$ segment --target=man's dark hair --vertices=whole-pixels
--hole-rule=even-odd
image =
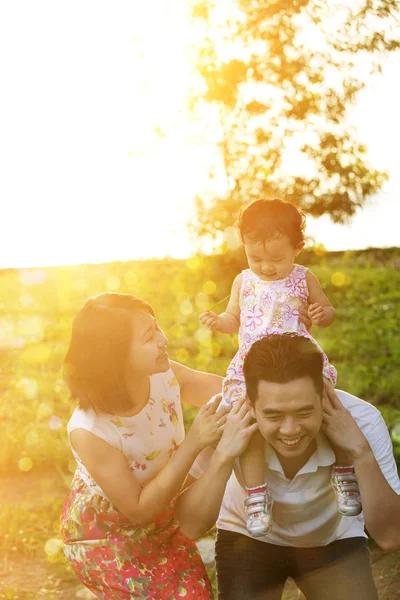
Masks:
[[[291,332],[280,334],[270,334],[260,339],[253,344],[245,357],[243,369],[248,397],[253,405],[258,396],[258,385],[260,381],[280,383],[287,383],[303,377],[310,377],[318,394],[322,396],[323,386],[323,356],[315,343],[308,338]]]
[[[64,377],[72,396],[83,410],[92,409],[97,412],[117,414],[128,410],[132,406],[125,382],[125,371],[132,338],[135,315],[145,312],[154,315],[152,308],[145,302],[129,294],[111,293],[102,293],[88,300],[75,317],[73,324],[70,344],[64,362]]]

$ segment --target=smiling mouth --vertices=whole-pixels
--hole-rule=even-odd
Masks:
[[[291,440],[287,439],[280,439],[280,440],[284,445],[289,447],[297,445],[300,441],[301,441],[302,437],[299,437]]]
[[[166,352],[164,353],[156,359],[158,360],[162,360],[166,358],[168,358],[168,353]]]

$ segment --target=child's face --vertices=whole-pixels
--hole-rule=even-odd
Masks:
[[[251,240],[248,236],[244,235],[244,246],[248,261],[249,267],[258,277],[266,281],[272,281],[282,279],[291,273],[293,268],[294,260],[303,247],[302,243],[294,248],[288,237],[282,234],[279,234],[274,237],[264,242]]]

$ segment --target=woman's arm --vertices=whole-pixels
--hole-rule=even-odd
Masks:
[[[203,372],[192,369],[174,361],[170,361],[172,369],[178,381],[180,388],[181,401],[186,404],[190,404],[194,406],[202,406],[214,395],[221,393],[222,387],[222,377],[218,375]]]
[[[184,482],[192,463],[203,448],[217,442],[220,436],[226,417],[218,415],[216,411],[219,403],[219,399],[201,408],[186,438],[164,468],[142,489],[131,472],[126,457],[117,449],[95,435],[83,429],[76,429],[71,434],[71,442],[80,459],[96,482],[110,500],[124,515],[135,523],[142,526],[151,523],[168,505],[179,492]]]
[[[179,497],[177,504],[177,514],[182,532],[191,539],[197,539],[206,533],[214,524],[217,520],[226,485],[231,475],[234,459],[244,451],[248,444],[251,437],[258,427],[257,423],[252,423],[252,417],[244,399],[236,401],[227,417],[223,434],[216,449],[212,455],[206,471],[197,480],[190,476],[187,481],[188,485]]]
[[[238,331],[240,323],[240,304],[239,306],[240,291],[242,283],[242,274],[239,274],[235,279],[232,285],[230,298],[225,312],[218,315],[215,312],[206,310],[200,316],[200,322],[206,327],[212,330],[216,330],[222,333],[234,333]]]
[[[336,311],[323,291],[320,283],[316,277],[311,271],[307,271],[306,280],[309,293],[309,304],[308,313],[312,323],[320,327],[328,327],[334,322]]]

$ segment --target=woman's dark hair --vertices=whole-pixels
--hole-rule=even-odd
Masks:
[[[250,348],[244,359],[243,371],[248,396],[253,406],[258,396],[258,383],[262,381],[280,383],[287,383],[299,378],[310,377],[313,382],[316,391],[322,398],[323,384],[323,356],[315,343],[308,338],[295,333],[288,332],[281,334],[270,334],[256,341]]]
[[[271,239],[277,234],[283,234],[287,236],[294,247],[304,241],[305,215],[289,202],[276,198],[271,199],[265,199],[255,200],[241,210],[238,220],[236,224],[239,230],[242,241],[244,241],[244,236],[248,236],[252,241],[261,242]]]
[[[132,405],[125,384],[125,369],[132,338],[133,324],[133,315],[146,311],[154,315],[152,308],[145,302],[128,294],[112,293],[102,293],[88,300],[77,314],[73,322],[71,340],[64,362],[64,378],[74,399],[78,400],[79,407],[85,410],[92,408],[97,412],[116,414],[128,410]]]

